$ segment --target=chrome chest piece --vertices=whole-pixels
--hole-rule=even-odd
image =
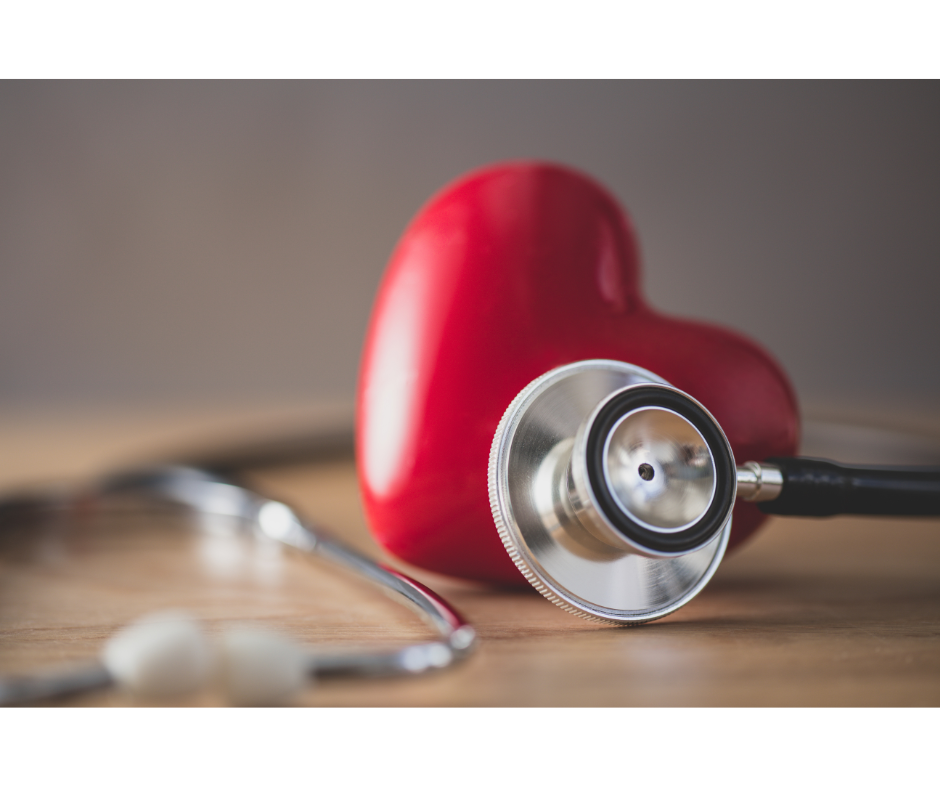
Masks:
[[[665,616],[685,604],[703,588],[718,566],[728,543],[737,478],[731,447],[719,425],[699,403],[649,371],[618,361],[588,360],[560,367],[530,382],[509,405],[495,433],[490,456],[488,482],[492,512],[504,546],[529,582],[551,601],[578,616],[635,625]]]

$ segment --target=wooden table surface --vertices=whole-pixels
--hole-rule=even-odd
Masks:
[[[728,557],[706,589],[684,609],[661,621],[632,629],[589,623],[563,612],[532,591],[508,591],[460,583],[405,568],[454,604],[474,624],[482,640],[476,653],[458,668],[418,679],[326,680],[298,697],[298,704],[330,706],[940,706],[940,521],[839,518],[828,520],[774,520],[740,552]],[[232,533],[223,523],[201,521],[171,513],[137,512],[50,519],[0,528],[0,674],[21,673],[93,656],[112,633],[138,615],[165,608],[190,609],[214,631],[232,622],[252,622],[288,633],[314,648],[354,647],[421,640],[429,635],[424,623],[367,584],[326,563]],[[342,459],[256,470],[251,479],[271,495],[280,496],[364,552],[383,558],[370,537],[361,510],[352,460]],[[69,698],[65,705],[149,705],[113,690]],[[44,465],[27,474],[8,456],[0,466],[0,481],[39,479]],[[84,438],[55,448],[63,467],[78,469]],[[171,700],[170,705],[214,705],[222,698],[209,690],[200,696]]]

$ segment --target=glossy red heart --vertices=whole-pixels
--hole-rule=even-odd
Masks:
[[[410,563],[443,574],[479,580],[528,584],[505,552],[491,516],[487,488],[488,457],[494,432],[505,409],[524,386],[553,367],[584,359],[617,359],[647,368],[699,400],[723,426],[738,462],[795,454],[799,425],[795,396],[785,374],[769,354],[753,342],[727,329],[658,314],[645,303],[639,288],[638,250],[630,221],[610,195],[592,180],[570,169],[543,163],[510,163],[476,171],[444,189],[423,208],[406,231],[391,259],[376,300],[364,350],[357,402],[357,453],[361,489],[372,533],[389,552]],[[765,518],[752,504],[736,503],[730,544],[741,544]]]

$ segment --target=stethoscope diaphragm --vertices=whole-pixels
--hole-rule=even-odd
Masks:
[[[735,464],[729,443],[717,423],[700,404],[648,370],[612,360],[588,360],[556,368],[528,384],[507,408],[494,436],[489,463],[489,493],[492,512],[503,544],[524,576],[546,597],[575,615],[626,624],[645,623],[669,614],[693,598],[711,578],[727,546],[736,487]]]

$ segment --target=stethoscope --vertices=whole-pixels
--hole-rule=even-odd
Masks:
[[[617,360],[586,360],[555,368],[527,384],[507,407],[496,430],[489,459],[488,486],[492,514],[503,545],[523,575],[547,600],[580,617],[629,625],[652,621],[674,612],[695,597],[715,573],[728,545],[735,499],[753,502],[766,514],[819,517],[840,514],[940,516],[940,469],[851,467],[801,456],[737,463],[722,428],[702,404],[649,371]]]
[[[285,702],[312,680],[336,677],[367,677],[414,676],[456,665],[472,652],[478,639],[474,630],[454,608],[427,587],[395,569],[373,561],[300,515],[286,504],[264,496],[220,474],[193,467],[169,465],[108,477],[95,486],[71,492],[41,494],[0,502],[0,519],[21,520],[32,514],[104,508],[111,504],[177,505],[210,518],[225,518],[241,532],[332,561],[377,585],[390,596],[420,615],[439,633],[437,638],[396,649],[319,654],[273,632],[241,628],[229,631],[212,643],[191,615],[169,610],[141,618],[118,632],[105,645],[97,660],[30,676],[0,678],[0,705],[27,704],[115,686],[142,698],[182,696],[215,685],[233,705],[267,705]],[[330,449],[335,436],[327,435],[323,442]],[[311,446],[314,453],[323,446]]]
[[[615,360],[587,360],[552,369],[525,386],[507,407],[493,437],[488,470],[489,497],[495,526],[506,550],[524,576],[545,598],[578,617],[626,625],[646,623],[670,614],[692,600],[714,575],[728,544],[735,499],[756,502],[764,512],[777,515],[824,516],[837,514],[940,515],[940,473],[937,469],[852,467],[798,456],[737,465],[722,427],[699,402],[647,370]],[[194,621],[184,616],[150,616],[122,630],[107,643],[98,661],[41,675],[0,680],[0,704],[28,703],[116,685],[141,696],[177,694],[198,689],[221,675],[224,690],[233,704],[260,705],[284,701],[311,679],[338,676],[414,676],[456,665],[471,653],[478,639],[473,629],[453,607],[429,589],[393,568],[378,564],[299,515],[292,507],[243,486],[228,476],[193,467],[171,465],[109,477],[90,489],[6,503],[8,514],[51,507],[61,511],[124,500],[178,505],[210,517],[226,517],[253,535],[332,561],[369,580],[423,616],[439,632],[436,639],[397,649],[319,655],[269,632],[231,632],[213,649]]]
[[[721,425],[702,404],[655,373],[627,362],[581,355],[596,352],[641,361],[679,379],[684,352],[667,363],[665,357],[688,341],[693,353],[732,354],[734,365],[705,364],[684,382],[717,409],[718,396],[736,446],[747,446],[746,433],[769,425],[755,414],[778,412],[790,422],[790,439],[762,444],[787,453],[795,448],[797,416],[784,375],[761,350],[714,329],[657,317],[638,292],[636,240],[627,218],[611,196],[587,177],[564,167],[532,161],[489,166],[454,183],[423,208],[402,238],[377,298],[359,382],[360,486],[374,535],[388,550],[413,564],[474,579],[517,579],[495,535],[523,576],[546,598],[577,616],[629,626],[667,616],[692,600],[713,576],[729,544],[735,500],[754,502],[765,514],[814,516],[839,514],[940,515],[940,470],[848,467],[808,458],[735,457]],[[266,633],[236,632],[211,647],[193,620],[181,616],[142,620],[114,637],[93,665],[30,679],[0,681],[0,703],[36,699],[75,690],[117,684],[142,694],[181,691],[218,678],[235,703],[268,703],[284,699],[312,676],[416,674],[456,664],[472,650],[474,630],[441,598],[400,572],[371,561],[303,519],[292,508],[241,485],[231,477],[189,467],[166,467],[110,478],[90,490],[32,502],[41,509],[124,498],[168,502],[243,524],[253,534],[341,564],[376,583],[426,616],[440,637],[401,650],[321,656]],[[753,396],[746,391],[745,359],[761,371]],[[654,322],[660,332],[653,344],[640,342]],[[750,416],[732,429],[733,406]],[[554,333],[565,319],[575,330]],[[711,342],[695,343],[697,331]]]

